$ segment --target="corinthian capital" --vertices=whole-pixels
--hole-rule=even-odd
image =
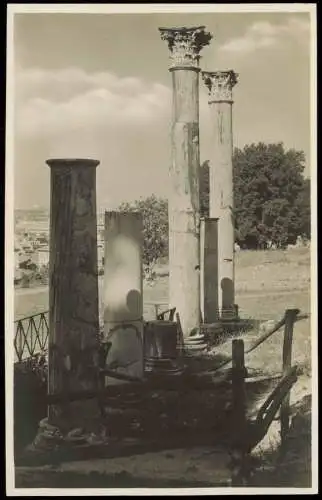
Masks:
[[[235,85],[238,81],[238,74],[231,70],[227,71],[202,72],[202,77],[209,91],[209,103],[214,102],[223,101],[227,101],[232,102],[232,90]]]
[[[187,28],[183,27],[177,28],[159,28],[161,35],[161,39],[167,42],[170,51],[171,67],[198,67],[199,63],[201,49],[210,43],[212,36],[209,32],[206,32],[204,26],[195,27]]]

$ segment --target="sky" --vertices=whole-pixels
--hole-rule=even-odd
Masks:
[[[285,147],[303,150],[306,156],[305,175],[310,176],[310,19],[307,13],[212,13],[190,14],[89,14],[23,13],[14,16],[14,208],[28,209],[38,207],[49,208],[50,174],[46,159],[56,157],[91,157],[100,161],[97,171],[97,201],[99,210],[116,208],[120,202],[150,195],[167,196],[169,185],[168,171],[171,158],[170,133],[172,92],[168,46],[160,37],[157,27],[192,26],[204,25],[214,36],[210,44],[201,51],[200,69],[209,71],[231,69],[239,73],[239,83],[234,87],[233,122],[233,145],[241,148],[246,144],[260,142],[284,142]],[[200,162],[211,158],[213,145],[211,115],[207,101],[207,90],[200,78]]]

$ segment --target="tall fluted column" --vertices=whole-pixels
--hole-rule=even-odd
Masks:
[[[96,168],[99,162],[95,160],[85,159],[51,159],[46,162],[51,168],[50,247],[49,274],[49,354],[48,387],[49,392],[62,394],[66,391],[91,390],[95,389],[96,373],[95,369],[97,340],[99,330],[97,254],[96,187]],[[78,409],[86,407],[86,402],[69,404],[68,420],[86,416]],[[49,409],[49,420],[53,421],[62,415],[61,407],[52,405]]]
[[[169,297],[170,307],[176,307],[180,315],[184,336],[189,336],[191,330],[199,325],[200,319],[200,289],[199,272],[200,266],[199,243],[200,233],[199,174],[200,165],[199,150],[199,62],[201,49],[209,43],[212,37],[203,26],[188,28],[160,28],[161,38],[167,42],[170,51],[173,95],[172,130],[172,163],[170,171],[169,220]]]
[[[214,146],[213,157],[210,168],[210,217],[219,219],[218,224],[218,284],[219,306],[222,312],[222,317],[234,316],[235,307],[234,250],[233,185],[233,167],[232,163],[233,149],[232,114],[232,90],[237,81],[238,75],[233,71],[216,71],[214,72],[203,72],[202,77],[209,91],[209,104],[213,114],[214,132]]]

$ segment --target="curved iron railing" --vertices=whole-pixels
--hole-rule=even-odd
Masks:
[[[22,318],[14,322],[15,326],[14,340],[15,356],[15,361],[21,362],[39,353],[47,350],[48,346],[49,326],[48,317],[49,311],[45,311],[40,313]],[[155,303],[149,302],[144,304],[146,306],[154,306],[154,311],[155,319],[165,319],[165,315],[169,314],[169,321],[174,319],[175,308],[172,309],[160,310],[163,307],[168,307],[167,303]],[[207,329],[207,325],[201,325],[201,332],[204,333]],[[256,320],[256,327],[262,321],[264,321],[264,318],[260,320]],[[250,329],[249,325],[247,329],[244,324],[243,327],[245,330]],[[250,325],[254,328],[255,328],[255,325]]]
[[[25,317],[15,321],[14,347],[15,351],[15,362],[20,362],[34,356],[40,352],[46,351],[48,347],[49,325],[48,318],[49,310],[37,314]],[[160,307],[168,305],[164,303],[145,303],[145,305],[154,306],[155,310],[155,315],[159,314]]]
[[[15,350],[15,360],[20,362],[38,353],[47,349],[49,331],[48,316],[49,310],[41,313],[16,320],[14,323],[16,327],[15,330],[14,346]]]

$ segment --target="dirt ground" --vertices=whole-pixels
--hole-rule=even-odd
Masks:
[[[33,468],[33,473],[28,467],[16,468],[16,487],[105,487],[145,487],[149,488],[164,487],[206,487],[229,486],[230,476],[227,466],[228,460],[227,453],[217,447],[203,448],[194,449],[169,450],[161,452],[136,455],[127,458],[92,460],[88,462],[71,462],[52,467]],[[279,450],[280,438],[279,432],[280,426],[278,419],[273,422],[266,437],[255,449],[253,455],[258,460],[252,480],[252,486],[273,487],[310,487],[311,473],[311,335],[317,335],[316,331],[311,331],[311,320],[307,319],[295,324],[292,361],[301,367],[302,373],[291,392],[292,422],[290,434],[282,456]],[[242,317],[262,319],[275,319],[281,316],[286,309],[296,307],[306,313],[310,313],[310,254],[308,248],[285,251],[267,251],[257,252],[241,251],[236,254],[236,299]],[[273,336],[259,348],[245,358],[247,367],[272,372],[281,371],[282,361],[282,331]],[[145,286],[145,302],[167,302],[167,290],[168,278],[163,274],[152,286]],[[231,354],[231,340],[220,346],[218,353]],[[254,337],[254,332],[244,337],[246,346]]]

